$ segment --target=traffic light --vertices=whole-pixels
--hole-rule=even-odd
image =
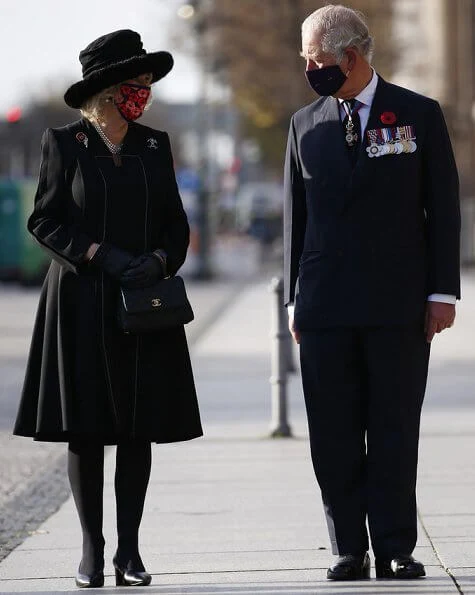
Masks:
[[[6,116],[6,121],[11,124],[15,123],[21,120],[22,114],[22,109],[18,106],[14,106],[7,111]]]

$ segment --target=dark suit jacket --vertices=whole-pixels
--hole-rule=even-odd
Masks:
[[[460,216],[456,165],[443,115],[437,102],[386,82],[380,77],[366,130],[387,127],[381,120],[382,112],[394,112],[397,120],[393,126],[412,125],[415,129],[417,149],[412,153],[369,158],[366,135],[360,147],[357,165],[352,168],[345,142],[337,99],[330,97],[321,98],[297,112],[291,120],[285,167],[284,246],[284,264],[285,304],[295,301],[295,321],[298,329],[307,330],[328,326],[407,324],[422,320],[427,296],[433,292],[460,296],[459,259]]]

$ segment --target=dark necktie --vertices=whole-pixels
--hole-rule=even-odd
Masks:
[[[352,164],[354,166],[357,160],[361,139],[361,126],[360,117],[358,112],[362,105],[360,102],[353,98],[354,99],[343,101],[343,107],[346,114],[343,122],[345,137],[345,142],[347,146]]]

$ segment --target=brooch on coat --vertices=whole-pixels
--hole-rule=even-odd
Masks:
[[[79,143],[84,144],[84,145],[87,149],[88,145],[88,139],[87,135],[83,132],[79,132],[76,134],[76,138]]]
[[[410,125],[396,127],[367,130],[366,134],[368,139],[369,145],[366,149],[369,158],[406,153],[414,153],[417,148],[415,130],[414,126]]]
[[[147,139],[147,144],[148,148],[153,149],[157,149],[158,147],[158,143],[156,139],[152,137],[151,137]]]

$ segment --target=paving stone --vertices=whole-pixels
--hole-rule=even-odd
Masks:
[[[190,443],[155,447],[151,480],[141,534],[142,551],[148,568],[153,572],[153,584],[146,593],[281,594],[326,593],[334,595],[366,594],[447,595],[454,593],[474,593],[475,543],[475,511],[473,507],[473,419],[466,405],[469,391],[475,389],[475,365],[471,376],[467,344],[461,350],[462,367],[452,345],[444,351],[445,336],[438,337],[434,352],[436,371],[441,381],[433,382],[428,391],[421,444],[419,487],[420,537],[414,555],[426,564],[428,578],[416,581],[364,581],[341,584],[325,581],[325,571],[332,559],[318,489],[314,479],[306,434],[304,406],[297,376],[289,383],[292,422],[298,439],[267,440],[269,416],[269,376],[268,295],[265,283],[249,287],[208,332],[203,332],[192,351],[200,399],[207,429],[207,437]],[[0,592],[62,593],[75,592],[73,578],[80,554],[80,530],[71,498],[0,565]],[[113,476],[114,457],[110,453],[106,460],[105,512],[106,558],[106,586],[100,593],[118,593],[113,584],[111,560],[115,547]],[[458,316],[462,320],[460,337],[475,336],[475,281],[467,279],[464,290],[466,302]],[[127,588],[128,593],[143,591]]]

